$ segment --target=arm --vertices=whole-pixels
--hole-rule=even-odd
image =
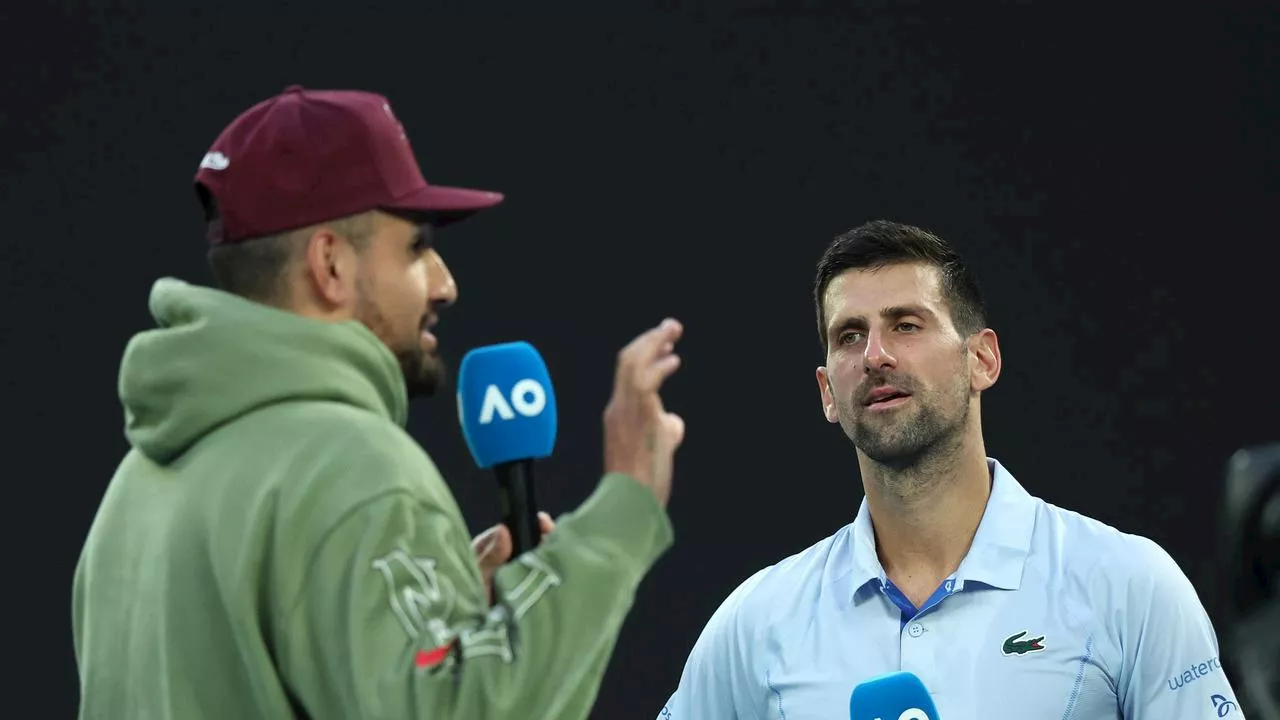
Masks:
[[[760,571],[743,583],[729,595],[708,621],[688,657],[677,687],[657,716],[657,720],[756,720],[763,717],[754,701],[753,682],[754,675],[751,670],[750,650],[755,644],[750,635],[752,628],[744,612],[743,603],[765,571]]]
[[[1142,551],[1128,581],[1120,608],[1125,617],[1121,641],[1123,661],[1118,690],[1125,720],[1207,719],[1223,717],[1243,718],[1233,689],[1220,664],[1216,634],[1193,586],[1171,557],[1151,541],[1140,538]]]
[[[561,519],[542,545],[501,569],[493,580],[501,602],[491,609],[465,526],[456,512],[433,506],[406,492],[388,492],[360,505],[333,528],[315,554],[302,595],[285,620],[287,629],[279,657],[280,673],[313,718],[451,718],[586,718],[594,701],[611,650],[642,576],[671,542],[670,524],[651,492],[625,475],[606,475],[597,491],[577,511]]]

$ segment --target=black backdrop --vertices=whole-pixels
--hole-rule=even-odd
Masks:
[[[588,494],[600,473],[600,420],[617,347],[668,313],[686,321],[685,365],[665,395],[689,423],[670,509],[678,542],[643,584],[605,679],[595,718],[653,718],[664,703],[696,634],[721,599],[748,574],[829,534],[853,518],[861,493],[853,451],[838,429],[822,421],[812,370],[821,361],[809,292],[814,263],[831,236],[876,216],[928,226],[962,247],[982,276],[1006,362],[1000,383],[983,398],[988,447],[1037,495],[1158,541],[1185,567],[1216,617],[1223,603],[1216,572],[1219,496],[1226,460],[1236,447],[1280,439],[1280,386],[1266,345],[1276,337],[1274,208],[1278,189],[1277,11],[1202,9],[1129,16],[1007,6],[934,14],[888,5],[750,3],[727,13],[656,3],[645,12],[600,8],[588,14],[418,2],[375,7],[227,2],[207,4],[13,5],[0,12],[5,72],[0,134],[4,228],[4,385],[11,426],[6,431],[11,598],[23,597],[14,630],[31,647],[20,660],[46,717],[70,717],[77,699],[69,620],[70,573],[99,498],[125,446],[115,385],[119,356],[130,334],[147,326],[146,292],[159,274],[206,282],[200,216],[189,184],[201,154],[235,113],[292,83],[385,92],[410,133],[429,181],[501,189],[508,203],[443,235],[442,250],[460,282],[461,299],[438,328],[451,362],[475,345],[524,338],[542,350],[556,382],[562,429],[555,456],[541,467],[543,508],[562,513]],[[410,429],[441,465],[476,531],[497,519],[495,486],[468,459],[449,395],[417,402]]]

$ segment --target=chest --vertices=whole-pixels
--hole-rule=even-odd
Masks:
[[[1114,720],[1120,716],[1113,682],[1105,660],[1100,655],[1096,630],[1077,608],[1073,613],[1047,597],[1041,601],[1014,593],[990,590],[956,593],[904,624],[901,611],[885,597],[873,596],[843,610],[815,616],[805,632],[771,633],[761,664],[764,682],[758,690],[762,717],[771,720],[814,720],[847,716],[850,693],[856,684],[886,673],[906,670],[919,676],[932,695],[940,716],[949,720],[990,720],[1034,718],[1073,720]]]

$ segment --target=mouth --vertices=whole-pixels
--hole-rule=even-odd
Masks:
[[[910,393],[891,387],[881,387],[869,393],[863,402],[863,406],[873,410],[888,409],[904,404],[910,397]]]
[[[420,330],[421,339],[423,343],[429,351],[434,351],[438,345],[438,341],[435,335],[432,333],[431,328],[435,326],[438,321],[437,318],[432,317],[422,323]]]

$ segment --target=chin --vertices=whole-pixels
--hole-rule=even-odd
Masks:
[[[869,432],[863,427],[853,437],[855,447],[872,459],[881,462],[891,462],[897,459],[915,454],[919,451],[918,443],[908,442],[906,438],[900,437],[887,437],[885,432]]]
[[[417,352],[401,355],[399,359],[409,398],[434,396],[445,384],[447,379],[447,368],[443,360],[437,356],[419,349]]]
[[[918,457],[924,449],[928,447],[930,439],[908,424],[900,422],[887,423],[858,421],[854,423],[850,437],[857,449],[869,458],[881,464],[895,466]]]
[[[440,390],[444,383],[444,378],[435,374],[427,373],[420,373],[411,377],[406,375],[406,386],[409,398],[430,397],[434,395]]]

